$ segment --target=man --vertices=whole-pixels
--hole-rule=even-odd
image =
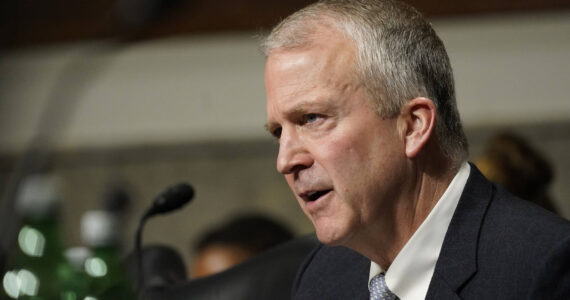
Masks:
[[[221,272],[279,245],[288,241],[293,238],[293,234],[283,224],[267,216],[255,214],[237,216],[207,232],[199,238],[194,248],[195,254],[192,267],[189,273],[193,278],[198,278],[212,275]]]
[[[467,144],[456,107],[452,71],[444,46],[430,26],[416,10],[400,2],[367,0],[355,1],[319,1],[280,22],[264,42],[263,49],[267,57],[265,80],[267,95],[267,129],[279,142],[277,168],[284,176],[303,210],[313,223],[321,245],[314,250],[300,270],[293,293],[294,299],[483,299],[570,299],[570,226],[568,222],[507,194],[503,189],[488,182],[473,165],[467,163]]]

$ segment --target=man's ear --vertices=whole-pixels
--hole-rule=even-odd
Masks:
[[[405,147],[406,156],[410,158],[415,157],[421,150],[428,141],[433,133],[435,127],[436,115],[436,110],[435,105],[429,98],[419,97],[408,101],[401,112],[400,117],[400,127],[401,131],[404,135]]]

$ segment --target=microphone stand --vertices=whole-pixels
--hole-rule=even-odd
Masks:
[[[144,225],[146,221],[151,215],[152,206],[145,213],[140,219],[136,230],[135,243],[135,249],[137,265],[137,293],[139,296],[142,292],[142,289],[144,285],[144,274],[142,254],[142,234]]]
[[[180,208],[189,202],[194,197],[194,190],[189,184],[181,182],[168,188],[156,197],[151,205],[142,216],[138,224],[135,237],[135,253],[137,268],[137,286],[136,288],[138,296],[142,294],[142,290],[144,286],[144,273],[142,251],[142,236],[144,225],[147,219],[157,214],[162,214],[169,213]]]

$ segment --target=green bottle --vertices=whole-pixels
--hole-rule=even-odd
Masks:
[[[2,284],[3,288],[1,294],[2,299],[59,300],[62,296],[62,282],[69,274],[71,270],[63,254],[65,248],[62,241],[59,220],[59,209],[61,180],[53,175],[42,174],[32,176],[24,180],[17,195],[16,210],[21,221],[16,243],[8,255],[6,269],[2,275]]]
[[[91,251],[85,247],[73,247],[66,250],[64,254],[71,267],[71,270],[63,280],[63,291],[62,300],[95,300],[96,298],[90,295],[89,287],[90,277],[85,273],[84,268],[85,262],[91,255]]]
[[[117,215],[111,212],[102,211],[89,211],[85,213],[82,219],[82,235],[84,244],[89,247],[91,251],[91,255],[85,262],[84,268],[86,273],[90,278],[89,290],[93,298],[103,300],[125,300],[136,299],[132,286],[127,274],[127,271],[121,260],[121,252],[119,240],[119,225]]]

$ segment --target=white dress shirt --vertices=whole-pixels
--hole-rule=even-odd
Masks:
[[[385,278],[388,288],[402,300],[419,300],[425,298],[446,233],[470,173],[470,167],[469,163],[464,163],[442,196],[429,214],[398,254],[386,273]],[[384,271],[378,264],[371,262],[369,281],[376,275]]]

